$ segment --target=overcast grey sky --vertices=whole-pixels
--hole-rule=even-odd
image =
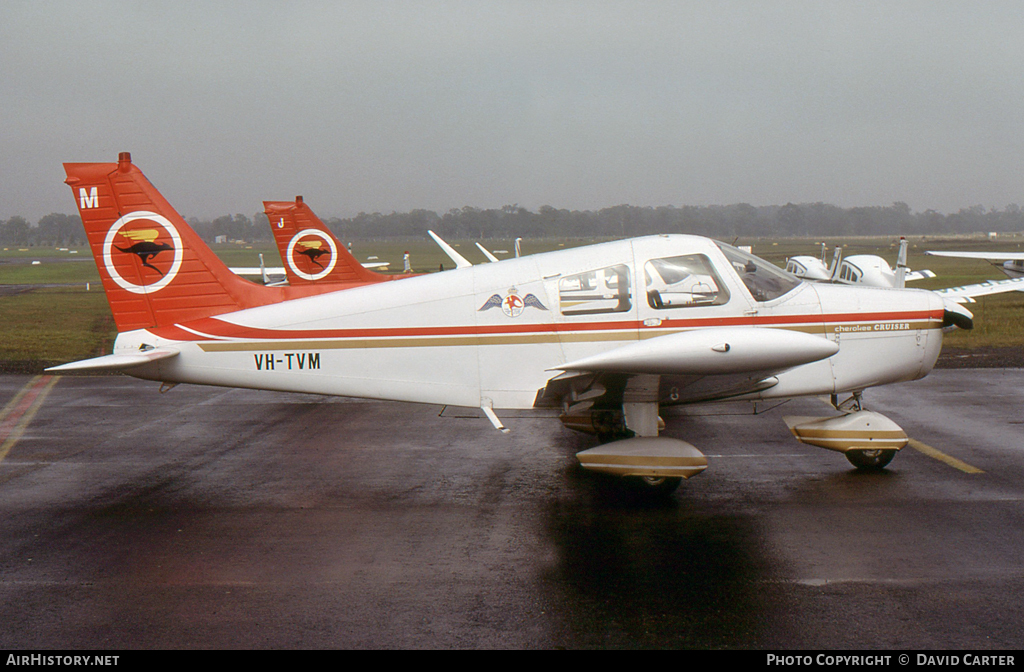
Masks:
[[[0,218],[75,211],[61,163],[116,160],[118,151],[131,151],[134,161],[186,217],[261,212],[263,199],[289,199],[300,193],[320,216],[469,206],[592,209],[616,205],[778,204],[822,201],[846,207],[906,201],[915,211],[1024,203],[1024,2],[785,1],[617,2],[489,1],[165,2],[0,0]]]

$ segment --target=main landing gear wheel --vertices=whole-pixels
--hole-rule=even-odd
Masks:
[[[856,467],[861,470],[872,471],[879,471],[885,468],[893,458],[897,451],[890,449],[862,449],[858,450],[849,450],[844,453],[848,460]]]
[[[626,479],[633,490],[646,496],[661,497],[671,495],[679,486],[683,479],[679,477],[663,477],[642,476],[626,477]]]

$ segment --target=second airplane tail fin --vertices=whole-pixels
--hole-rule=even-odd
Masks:
[[[312,211],[299,195],[295,201],[264,201],[264,207],[282,259],[289,284],[294,286],[311,283],[374,283],[393,279],[397,276],[376,273],[364,268]]]

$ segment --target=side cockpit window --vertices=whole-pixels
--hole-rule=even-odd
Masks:
[[[760,258],[723,243],[716,243],[722,252],[733,266],[739,277],[756,301],[763,302],[778,298],[791,291],[801,284],[801,280],[780,268]]]
[[[709,258],[703,255],[697,254],[653,259],[646,263],[644,269],[647,297],[649,305],[656,309],[714,305],[721,305],[728,301],[730,295],[713,269]]]
[[[577,315],[626,312],[632,308],[630,273],[626,264],[617,265],[564,277],[559,280],[559,297],[561,312],[565,315]]]

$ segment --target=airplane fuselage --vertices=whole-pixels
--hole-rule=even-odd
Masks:
[[[942,301],[931,292],[797,283],[777,296],[765,296],[743,276],[743,268],[711,240],[692,236],[667,234],[535,255],[303,298],[172,326],[121,333],[114,354],[136,352],[149,346],[178,348],[178,356],[131,369],[132,376],[155,380],[501,409],[531,408],[561,365],[634,343],[689,330],[726,327],[791,330],[819,336],[839,344],[836,355],[779,373],[768,385],[699,377],[660,377],[672,404],[727,397],[770,398],[837,393],[922,377],[930,371],[941,348]]]

